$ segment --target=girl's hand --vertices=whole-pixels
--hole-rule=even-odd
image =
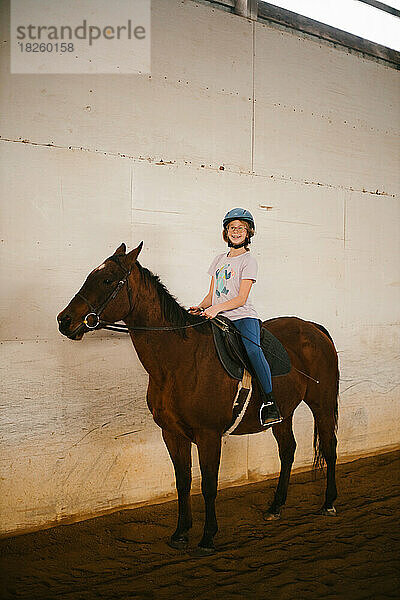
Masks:
[[[220,310],[217,305],[215,305],[205,309],[204,314],[205,317],[209,318],[213,318],[217,316],[219,314]]]
[[[192,314],[198,315],[202,314],[204,309],[202,307],[198,306],[192,306],[190,307],[189,308],[189,312]]]

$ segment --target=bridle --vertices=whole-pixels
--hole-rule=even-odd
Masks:
[[[94,330],[103,327],[102,323],[107,324],[101,320],[101,315],[109,303],[116,298],[126,283],[129,302],[129,310],[123,319],[124,319],[133,311],[132,294],[129,279],[133,266],[127,271],[121,263],[117,255],[112,255],[106,260],[112,260],[118,265],[123,272],[124,276],[110,293],[99,307],[95,308],[89,300],[79,291],[75,296],[83,300],[90,310],[83,319],[81,323],[76,327],[70,335],[74,335],[80,331],[84,326],[89,330]]]
[[[114,322],[108,322],[101,319],[101,315],[109,303],[116,298],[126,283],[129,302],[129,312],[120,320],[125,320],[134,309],[134,305],[132,301],[132,292],[129,279],[133,266],[127,271],[121,263],[117,255],[112,255],[106,260],[112,260],[119,266],[124,273],[124,276],[100,306],[96,309],[86,297],[80,291],[75,295],[84,301],[90,310],[83,319],[81,323],[76,327],[70,335],[74,335],[80,331],[83,326],[89,330],[104,329],[128,333],[133,330],[158,331],[168,331],[191,328],[204,324],[206,321],[204,318],[199,322],[182,326],[146,327],[129,327],[123,324]]]
[[[120,267],[124,274],[124,278],[120,280],[114,289],[96,310],[88,299],[79,292],[74,296],[80,298],[86,303],[90,310],[77,327],[70,335],[76,334],[82,327],[86,327],[88,330],[105,329],[127,333],[134,330],[153,331],[170,331],[191,328],[204,324],[207,320],[203,318],[199,322],[182,326],[144,327],[137,326],[135,327],[129,327],[123,324],[103,321],[100,317],[109,303],[116,298],[126,283],[129,302],[129,312],[120,320],[125,320],[133,310],[134,306],[132,300],[132,291],[130,286],[129,277],[132,271],[134,265],[127,271],[121,263],[117,255],[112,255],[107,260],[112,260]],[[262,349],[261,346],[229,326],[226,322],[214,317],[212,320],[219,328],[226,332],[232,332],[241,336],[247,339],[257,346]],[[297,371],[317,383],[321,382],[293,366],[293,368]],[[94,317],[95,320],[91,325],[88,319]]]

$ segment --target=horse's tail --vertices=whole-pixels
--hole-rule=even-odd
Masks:
[[[316,421],[314,419],[314,441],[313,439],[314,453],[313,468],[315,469],[324,467],[325,462],[320,443],[320,439]],[[333,428],[332,432],[335,436],[337,430],[338,416],[339,381],[340,377],[339,366],[337,367],[335,387],[334,394],[335,392],[333,407],[333,413],[331,416]],[[325,327],[319,324],[312,322],[313,326],[314,325],[328,337],[334,346],[334,343],[332,337]],[[336,348],[334,348],[336,354]]]

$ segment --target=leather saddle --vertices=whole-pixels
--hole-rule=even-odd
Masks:
[[[249,360],[239,332],[234,325],[234,321],[219,315],[211,321],[214,340],[218,356],[225,369],[232,378],[242,380],[245,367],[254,376],[254,370]],[[288,353],[282,344],[260,321],[261,335],[261,346],[266,359],[270,367],[272,376],[278,376],[287,374],[291,369],[291,362]]]

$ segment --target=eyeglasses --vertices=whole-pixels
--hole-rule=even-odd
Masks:
[[[236,232],[234,231],[241,233],[245,232],[248,229],[244,226],[240,226],[236,227],[232,226],[228,226],[228,231],[231,232]]]

